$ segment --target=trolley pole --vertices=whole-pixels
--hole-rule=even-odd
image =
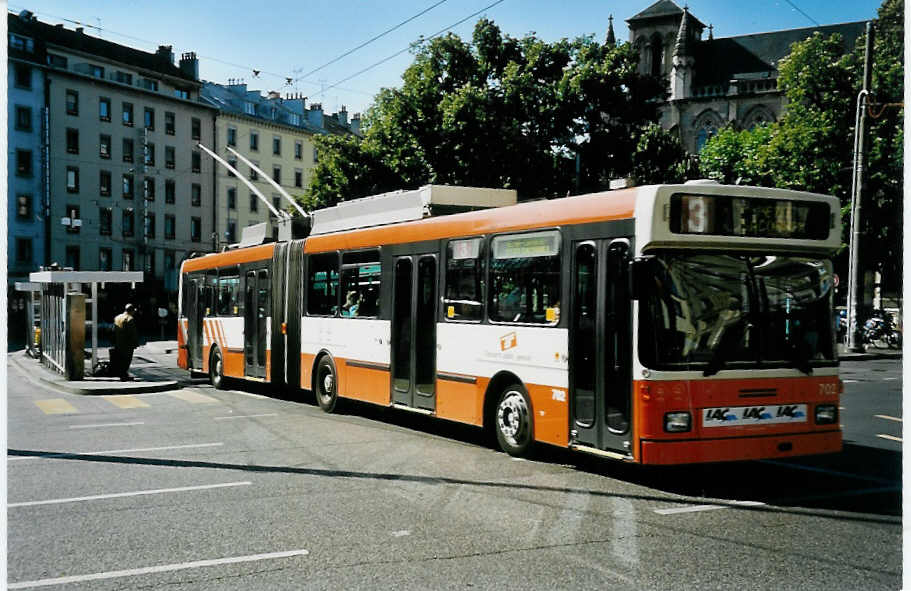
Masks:
[[[858,95],[855,128],[854,159],[851,201],[851,224],[849,249],[848,315],[847,348],[852,351],[863,350],[863,343],[857,343],[858,323],[858,303],[863,294],[863,281],[860,271],[859,241],[861,230],[861,208],[865,162],[865,148],[866,116],[872,76],[872,48],[874,31],[872,22],[867,22],[863,87]]]

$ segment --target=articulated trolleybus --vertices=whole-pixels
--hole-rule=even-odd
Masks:
[[[303,238],[239,247],[186,260],[181,267],[180,367],[207,373],[217,388],[229,377],[313,391],[319,406],[331,413],[340,397],[404,409],[491,429],[505,452],[524,455],[534,443],[545,443],[621,460],[653,465],[772,458],[840,451],[842,442],[838,413],[840,391],[832,313],[834,277],[830,257],[840,243],[839,203],[834,197],[792,191],[697,182],[680,185],[647,186],[428,217],[428,192],[492,190],[432,186],[353,201],[315,212]],[[384,218],[378,213],[415,201],[412,214]]]

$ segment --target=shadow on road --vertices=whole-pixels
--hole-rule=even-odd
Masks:
[[[690,503],[695,499],[722,505],[726,502],[757,501],[766,506],[751,508],[736,505],[739,509],[769,510],[773,508],[804,511],[824,510],[883,516],[890,518],[901,517],[901,453],[892,451],[846,443],[842,453],[770,460],[659,467],[651,467],[606,460],[560,448],[540,445],[535,449],[533,460],[572,466],[581,471],[618,479],[662,492],[692,498],[681,502]],[[485,431],[477,427],[356,401],[340,400],[335,413],[354,416],[475,446],[496,448],[495,440]],[[243,390],[273,398],[316,406],[312,393],[293,389],[278,391],[268,384],[243,384]],[[452,483],[510,487],[505,483],[488,483],[429,477],[428,482]],[[373,477],[383,479],[423,479],[406,475],[343,473],[346,477]],[[252,467],[256,469],[286,471],[281,467]],[[668,502],[667,498],[659,495],[652,498]],[[516,484],[517,488],[535,488]]]

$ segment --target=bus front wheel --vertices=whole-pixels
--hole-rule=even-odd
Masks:
[[[225,385],[224,372],[224,365],[221,353],[218,347],[216,347],[212,350],[209,366],[209,376],[212,386],[217,389],[223,389]]]
[[[527,455],[531,448],[533,441],[533,418],[530,410],[531,406],[527,395],[523,388],[516,383],[504,389],[500,397],[496,409],[494,419],[494,427],[500,448],[512,456],[519,457]]]
[[[332,413],[335,409],[337,401],[337,377],[334,364],[328,355],[321,358],[317,367],[315,379],[315,389],[317,402],[322,410],[328,413]]]

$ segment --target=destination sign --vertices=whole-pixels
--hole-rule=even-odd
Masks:
[[[728,236],[825,240],[829,237],[831,212],[829,205],[825,202],[726,196],[722,195],[699,195],[677,194],[670,197],[670,231],[680,234],[698,234]]]

